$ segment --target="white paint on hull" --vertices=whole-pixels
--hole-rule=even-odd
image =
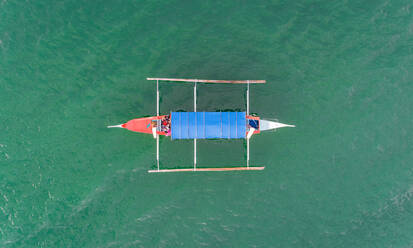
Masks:
[[[261,119],[260,121],[259,128],[260,126],[260,131],[263,131],[276,129],[284,127],[295,127],[295,125],[291,125],[280,123],[278,122],[265,120]]]
[[[123,128],[122,125],[123,124],[118,124],[120,125],[107,126],[107,128]]]

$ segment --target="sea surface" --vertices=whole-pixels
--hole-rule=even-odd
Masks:
[[[44,1],[0,0],[0,247],[347,247],[413,247],[413,2],[398,0],[357,1],[335,0],[299,1],[196,1],[192,0],[148,1],[90,1],[80,0]],[[149,135],[105,128],[138,117],[156,115],[156,84],[145,77],[164,77],[241,80],[266,79],[266,85],[251,85],[250,112],[296,126],[253,136],[251,140],[251,165],[266,166],[264,171],[173,173],[148,174],[147,170],[156,168],[156,141]],[[246,165],[246,145],[244,140],[198,141],[198,167],[222,167]],[[203,84],[198,86],[198,111],[246,111],[245,85],[219,85]],[[161,113],[193,110],[193,83],[161,83]],[[160,168],[185,168],[193,165],[193,141],[175,141],[162,137],[160,141]]]

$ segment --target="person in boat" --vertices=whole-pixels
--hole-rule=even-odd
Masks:
[[[151,123],[151,128],[156,128],[157,126],[157,122],[154,120],[152,120]]]
[[[168,122],[166,118],[165,117],[162,121],[162,129],[165,130],[167,128],[168,124]]]
[[[170,133],[170,129],[171,123],[169,116],[164,116],[166,117],[162,119],[161,122],[161,130],[166,133]]]
[[[170,116],[166,116],[167,125],[166,126],[166,132],[167,134],[165,135],[170,136],[171,134],[171,121]]]

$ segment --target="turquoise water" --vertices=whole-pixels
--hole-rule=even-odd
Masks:
[[[413,18],[411,1],[233,1],[222,2],[201,1],[3,1],[0,6],[0,247],[325,247],[413,247],[413,123],[412,119],[413,91]],[[139,117],[156,114],[155,85],[145,77],[170,77],[220,79],[266,79],[268,84],[251,86],[251,112],[297,126],[254,136],[251,141],[251,164],[266,167],[262,172],[148,174],[146,170],[155,168],[156,143],[151,136],[105,127]],[[197,111],[245,110],[245,86],[199,85]],[[198,166],[234,166],[245,163],[245,143],[238,140],[198,142]],[[193,109],[192,84],[162,84],[161,88],[161,113]],[[161,142],[161,168],[192,166],[192,141],[171,141],[163,138]]]

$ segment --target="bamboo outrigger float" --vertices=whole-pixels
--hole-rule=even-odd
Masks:
[[[283,127],[296,127],[293,125],[289,125],[267,120],[262,120],[258,117],[249,115],[249,88],[250,84],[262,84],[267,82],[264,80],[237,80],[233,81],[225,80],[178,79],[176,78],[147,78],[147,80],[152,80],[157,82],[156,86],[157,104],[157,115],[152,117],[140,118],[131,120],[126,123],[112,126],[108,126],[108,128],[118,127],[127,129],[136,132],[152,134],[156,141],[156,153],[157,169],[148,171],[149,173],[160,172],[176,172],[199,171],[229,171],[252,170],[262,170],[266,167],[260,166],[250,166],[249,162],[250,158],[249,153],[249,142],[252,135],[263,131],[275,129]],[[211,168],[197,168],[197,139],[242,139],[246,139],[247,147],[247,158],[246,165],[241,167]],[[197,83],[246,84],[247,107],[246,112],[197,112]],[[159,115],[159,81],[186,82],[190,82],[194,83],[194,112],[172,112],[168,115]],[[194,139],[194,164],[192,168],[176,169],[160,169],[159,164],[159,135],[171,136],[171,140],[180,139]]]

